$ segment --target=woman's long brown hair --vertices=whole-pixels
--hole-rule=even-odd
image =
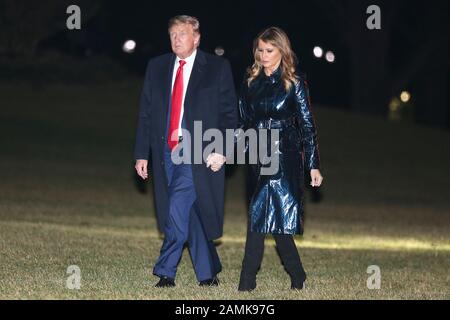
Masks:
[[[269,43],[279,49],[282,57],[280,65],[281,69],[281,77],[285,88],[288,92],[292,85],[298,78],[295,73],[296,70],[297,58],[291,47],[290,41],[286,33],[281,29],[277,27],[269,27],[258,34],[253,43],[254,64],[247,70],[248,74],[248,78],[247,81],[248,85],[264,70],[259,60],[258,45],[260,39],[265,43]]]

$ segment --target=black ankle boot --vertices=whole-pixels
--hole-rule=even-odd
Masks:
[[[306,273],[302,272],[304,273],[300,276],[298,277],[291,277],[291,289],[296,290],[300,290],[304,289],[306,277]]]
[[[238,290],[239,291],[251,291],[255,289],[256,287],[256,277],[249,277],[241,276],[240,279]]]

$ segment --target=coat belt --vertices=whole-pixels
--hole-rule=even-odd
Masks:
[[[297,123],[297,121],[296,117],[290,117],[292,118],[284,119],[270,119],[260,120],[256,122],[255,123],[254,127],[258,128],[275,129],[279,129],[298,124]]]

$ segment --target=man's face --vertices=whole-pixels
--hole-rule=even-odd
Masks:
[[[172,50],[178,57],[183,59],[189,57],[198,45],[200,39],[200,35],[194,32],[192,25],[188,24],[177,24],[172,26],[169,30],[169,34],[171,43]]]

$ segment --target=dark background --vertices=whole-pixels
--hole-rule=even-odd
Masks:
[[[253,39],[259,31],[268,26],[279,26],[287,32],[299,59],[299,68],[307,75],[314,102],[351,111],[446,128],[450,128],[450,111],[448,95],[449,66],[448,41],[449,4],[447,0],[415,1],[322,0],[318,1],[198,1],[43,1],[39,2],[0,0],[0,82],[30,82],[37,86],[44,86],[51,83],[75,83],[106,82],[129,77],[142,77],[148,58],[170,51],[167,33],[167,19],[178,14],[186,14],[198,17],[201,25],[201,49],[212,53],[219,44],[225,49],[225,57],[231,61],[237,89],[246,69],[252,62],[251,48]],[[75,3],[81,7],[81,30],[67,30],[66,25],[66,7]],[[371,3],[381,7],[382,30],[368,30],[365,25],[368,15],[365,10]],[[317,45],[336,54],[336,63],[328,63],[324,58],[316,59],[311,50]],[[122,45],[128,38],[137,42],[136,50],[131,54],[123,52]],[[404,89],[411,93],[411,100],[407,103],[392,102]]]

